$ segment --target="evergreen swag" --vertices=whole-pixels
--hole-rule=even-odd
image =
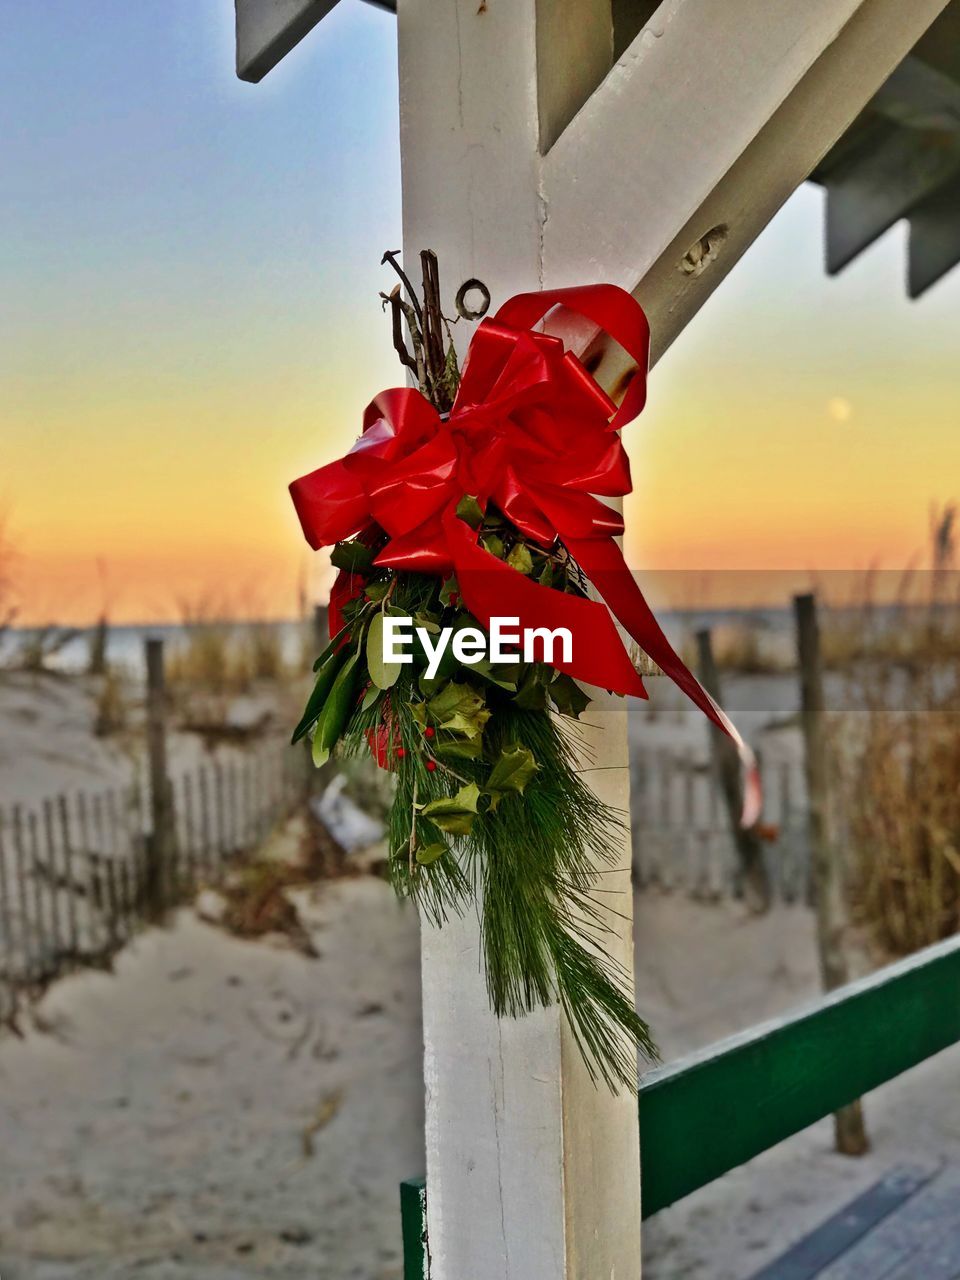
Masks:
[[[332,564],[346,574],[359,576],[362,591],[342,608],[344,625],[315,664],[316,682],[293,740],[309,737],[318,767],[334,752],[345,757],[369,754],[395,775],[396,787],[389,823],[389,874],[398,895],[411,897],[436,925],[476,903],[480,912],[486,979],[491,1006],[499,1016],[515,1016],[560,1001],[592,1076],[613,1087],[636,1084],[636,1046],[650,1059],[657,1055],[648,1030],[623,989],[625,975],[604,949],[608,926],[594,898],[603,865],[612,866],[620,853],[623,816],[600,801],[577,771],[578,719],[591,701],[574,680],[540,663],[460,665],[448,645],[435,679],[426,678],[427,656],[414,639],[412,664],[384,665],[382,646],[383,618],[388,614],[411,618],[428,632],[479,625],[461,605],[456,581],[376,566],[374,562],[387,537],[376,526],[333,549]],[[396,290],[387,299],[394,316],[394,341],[404,363],[416,371],[421,390],[441,412],[449,410],[458,381],[453,346],[435,341],[447,325],[439,311],[435,258],[425,253],[423,306],[404,277],[410,304]],[[559,544],[547,550],[525,540],[501,513],[465,497],[456,513],[478,531],[484,547],[519,571],[561,591],[585,595],[583,576]],[[401,316],[408,324],[415,350],[411,357],[402,340]]]

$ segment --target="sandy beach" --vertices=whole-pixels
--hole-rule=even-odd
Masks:
[[[423,1171],[420,1007],[417,921],[376,875],[362,870],[374,856],[342,878],[291,891],[315,959],[278,936],[242,941],[183,907],[164,928],[145,930],[117,957],[113,973],[83,971],[59,980],[21,1020],[22,1036],[0,1035],[0,1274],[7,1280],[236,1280],[313,1275],[325,1280],[400,1280],[398,1182]],[[955,1050],[877,1092],[866,1107],[874,1151],[861,1161],[832,1154],[830,1122],[823,1122],[649,1221],[645,1229],[645,1272],[655,1280],[746,1280],[752,1272],[898,1162],[924,1155],[960,1156],[960,1108],[953,1106]],[[650,889],[635,895],[637,1000],[668,1060],[800,1003],[818,992],[812,913],[803,906],[782,906],[758,918],[733,901],[697,902],[684,893]],[[84,680],[14,677],[0,681],[1,794],[35,801],[52,789],[128,780],[133,758],[126,742],[90,736],[94,691]],[[635,711],[630,730],[636,754],[661,744],[706,755],[705,731],[660,685],[652,703]],[[790,685],[780,680],[762,690],[734,684],[766,750],[796,764],[799,739],[790,724]],[[188,764],[206,750],[195,734],[177,732],[172,738],[174,766]],[[273,835],[268,856],[287,857],[303,837],[302,818]]]

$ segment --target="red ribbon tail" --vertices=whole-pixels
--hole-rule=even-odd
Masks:
[[[685,665],[670,643],[642,594],[624,560],[620,548],[613,539],[579,539],[567,538],[565,544],[614,614],[641,648],[736,746],[743,771],[743,804],[740,823],[746,828],[753,826],[759,819],[762,807],[762,791],[758,766],[754,754],[731,720]]]
[[[538,585],[479,546],[475,534],[450,510],[444,515],[444,527],[461,595],[469,611],[488,629],[492,618],[517,617],[522,628],[569,629],[572,639],[571,661],[565,661],[555,648],[550,664],[584,683],[621,694],[647,698],[643,682],[630,660],[608,609],[598,602]]]

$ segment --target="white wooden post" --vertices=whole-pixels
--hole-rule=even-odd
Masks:
[[[557,1280],[573,1276],[633,1280],[640,1275],[640,1181],[636,1097],[593,1086],[557,1007],[517,1020],[498,1020],[490,1013],[484,981],[477,918],[472,914],[436,930],[425,923],[422,930],[429,1244],[432,1280]],[[575,270],[544,281],[541,250],[545,211],[540,185],[540,114],[538,103],[536,0],[481,4],[476,0],[404,0],[399,9],[399,29],[405,256],[409,265],[422,247],[437,250],[448,298],[463,280],[477,276],[490,286],[495,305],[518,291],[576,280]],[[624,810],[628,803],[626,723],[623,703],[591,706],[601,795]],[[564,0],[568,26],[555,30],[557,44],[567,36],[570,61],[587,57],[591,39],[602,45],[592,56],[611,62],[612,21],[596,22],[597,0]],[[628,834],[619,871],[603,883],[618,890],[615,950],[628,971],[633,967]],[[548,66],[555,46],[540,27],[540,66]],[[550,91],[557,111],[566,110],[562,83],[554,78]],[[470,337],[460,323],[457,336],[461,353]]]
[[[400,0],[399,35],[405,255],[409,264],[422,247],[437,250],[448,292],[473,275],[487,282],[496,304],[518,290],[609,279],[636,291],[652,318],[656,354],[661,353],[943,6],[945,0],[812,0],[804,5],[766,0],[665,0],[604,79],[613,55],[610,0]],[[640,1189],[636,1101],[593,1088],[556,1008],[516,1021],[494,1019],[487,1006],[477,919],[423,927],[424,1024],[427,1103],[427,1208],[432,1280],[635,1280],[640,1274]],[[593,708],[598,792],[621,807],[629,796],[624,706],[603,702]],[[625,839],[620,879],[605,877],[604,888],[620,888],[614,952],[631,965],[630,857]],[[614,391],[631,372],[608,351],[598,373]],[[458,327],[461,353],[471,336]]]

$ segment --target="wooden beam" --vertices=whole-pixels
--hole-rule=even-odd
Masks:
[[[942,8],[946,0],[919,0],[906,7],[896,0],[821,0],[804,6],[770,5],[767,0],[741,0],[721,6],[706,0],[666,0],[554,145],[544,161],[544,270],[569,280],[609,278],[633,290],[649,312],[656,359],[679,333],[781,205],[818,162]]]
[[[256,84],[283,59],[335,6],[339,0],[235,0],[236,24],[236,57],[238,78]],[[371,5],[395,14],[396,0],[364,0]]]
[[[540,150],[546,152],[608,73],[613,62],[614,30],[612,0],[539,0],[537,7],[537,67],[540,128],[539,137]]]
[[[912,128],[954,131],[960,130],[960,85],[952,76],[917,57],[911,56],[903,59],[877,93],[871,103],[871,108],[890,119]]]
[[[476,915],[472,912],[439,928],[421,924],[426,1096],[426,1159],[433,1193],[428,1204],[432,1280],[559,1280],[590,1275],[637,1280],[640,1266],[639,1147],[635,1101],[629,1090],[616,1095],[592,1084],[561,1011],[555,1006],[518,1019],[496,1019],[489,1009]],[[408,262],[425,246],[437,250],[448,313],[458,285],[474,275],[488,283],[495,307],[513,293],[561,282],[543,274],[539,65],[559,67],[563,57],[576,59],[576,45],[560,30],[566,55],[538,28],[536,0],[480,4],[475,0],[407,0],[399,7],[399,34],[404,245]],[[617,809],[628,805],[628,780],[625,708],[602,695],[591,708],[590,750],[598,792]],[[609,912],[612,950],[632,973],[630,862],[627,831],[619,871],[604,876],[604,907],[613,902],[623,918]],[[545,111],[568,111],[559,75],[547,93]],[[461,355],[472,333],[462,321],[454,332]],[[596,0],[584,0],[581,12],[596,14]],[[577,32],[575,5],[564,9]],[[584,90],[572,76],[573,94]]]

